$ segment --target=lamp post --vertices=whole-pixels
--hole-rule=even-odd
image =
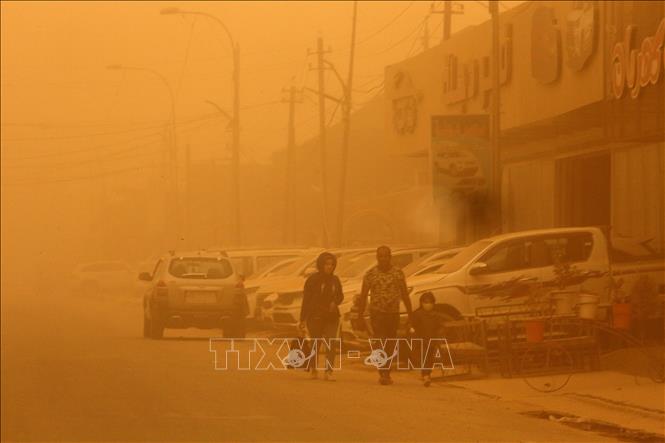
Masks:
[[[188,15],[203,16],[214,21],[221,27],[228,38],[232,50],[233,58],[233,86],[234,90],[233,97],[233,110],[231,122],[232,126],[232,171],[234,187],[233,195],[234,205],[234,242],[239,246],[242,242],[241,233],[240,200],[239,169],[239,146],[240,136],[239,93],[239,47],[226,25],[220,19],[213,15],[204,12],[185,10],[176,7],[161,9],[161,15]]]
[[[171,114],[170,118],[171,124],[171,145],[169,150],[170,164],[169,172],[170,180],[170,191],[171,195],[167,197],[167,202],[169,198],[174,202],[171,208],[171,212],[166,214],[166,220],[175,220],[175,228],[172,233],[175,237],[175,242],[172,246],[173,249],[179,244],[181,225],[178,186],[177,144],[175,98],[173,89],[167,79],[157,71],[149,68],[113,64],[106,67],[110,70],[139,71],[147,72],[160,80],[165,86],[169,94],[171,108]]]

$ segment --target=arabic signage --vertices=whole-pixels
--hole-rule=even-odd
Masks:
[[[454,104],[474,98],[480,93],[491,90],[492,86],[489,54],[474,58],[461,62],[459,56],[452,53],[447,53],[444,60],[443,81],[443,103],[448,104]],[[508,24],[503,28],[503,38],[500,44],[500,84],[505,84],[510,80],[512,65],[512,25]]]
[[[400,70],[392,78],[392,85],[394,92],[394,97],[392,101],[393,121],[393,127],[398,134],[411,134],[415,131],[418,119],[418,110],[419,104],[422,98],[422,93],[416,90],[409,74]]]
[[[491,181],[491,169],[489,145],[489,115],[449,115],[432,117],[432,138],[431,145],[432,149],[433,187],[435,198],[440,198],[455,192],[469,194],[486,190],[488,185]]]
[[[638,98],[641,88],[658,82],[665,65],[665,17],[660,22],[654,35],[646,37],[633,49],[633,39],[636,29],[635,25],[630,25],[625,28],[623,40],[616,43],[611,53],[611,86],[614,97],[618,99],[622,97],[625,90],[629,90],[631,98]]]

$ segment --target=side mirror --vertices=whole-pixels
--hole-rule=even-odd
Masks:
[[[469,270],[469,274],[472,275],[477,275],[485,273],[488,269],[488,265],[486,263],[482,262],[477,262],[473,264],[472,264]]]
[[[309,276],[317,272],[317,271],[316,267],[309,267],[304,270],[304,276]]]
[[[144,281],[152,281],[152,277],[150,273],[146,272],[141,272],[138,277],[139,280]]]

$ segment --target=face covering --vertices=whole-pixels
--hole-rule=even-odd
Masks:
[[[429,311],[433,310],[434,306],[434,304],[433,303],[425,302],[426,303],[422,303],[422,307],[425,311]]]

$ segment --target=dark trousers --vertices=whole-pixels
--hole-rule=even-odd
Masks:
[[[399,325],[400,317],[399,313],[388,313],[375,311],[370,313],[370,320],[373,331],[373,338],[385,340],[386,339],[396,339]],[[391,368],[392,358],[382,366],[378,368],[381,377],[389,377]],[[388,340],[383,349],[387,356],[390,357],[395,350],[396,340]]]
[[[417,362],[421,367],[421,374],[424,376],[430,375],[432,371],[434,364],[434,357],[436,354],[436,342],[432,341],[432,339],[428,337],[417,337],[418,341],[418,351],[416,354],[418,358]]]
[[[332,370],[334,366],[336,350],[333,346],[333,342],[331,339],[337,338],[339,323],[339,317],[334,317],[324,318],[318,317],[315,317],[307,319],[307,327],[309,332],[310,338],[326,340],[318,343],[323,343],[325,354],[326,370]],[[319,347],[320,346],[316,346],[314,359],[309,361],[309,369],[316,369],[316,365],[318,358]]]

